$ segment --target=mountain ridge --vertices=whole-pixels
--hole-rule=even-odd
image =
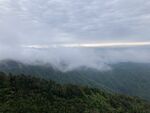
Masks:
[[[127,96],[114,93],[109,93],[105,91],[103,91],[99,89],[86,87],[84,86],[78,86],[69,84],[67,85],[61,85],[53,81],[49,80],[42,79],[30,76],[20,75],[12,75],[11,73],[8,75],[2,72],[0,72],[0,112],[5,113],[59,113],[150,113],[150,103],[147,101],[140,99],[136,97]]]
[[[92,69],[85,69],[75,70],[67,72],[61,72],[60,70],[56,69],[51,66],[47,65],[45,66],[41,65],[32,65],[20,63],[17,61],[13,61],[11,62],[10,61],[6,62],[0,63],[0,71],[3,71],[7,73],[11,72],[11,73],[15,74],[19,74],[32,75],[38,77],[40,77],[46,79],[50,79],[62,84],[67,84],[69,83],[77,85],[84,85],[89,86],[94,88],[107,89],[107,90],[119,93],[126,94],[133,96],[138,96],[142,98],[150,100],[150,73],[150,64],[134,63],[121,63],[110,65],[112,66],[112,70],[106,71],[99,71]]]

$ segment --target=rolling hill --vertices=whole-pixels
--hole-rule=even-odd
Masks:
[[[90,88],[81,86],[71,85],[72,84],[65,85],[61,85],[49,80],[42,79],[29,76],[21,75],[16,76],[11,74],[9,74],[9,76],[2,72],[0,72],[0,113],[150,113],[150,105],[147,101],[141,100],[138,98],[123,95],[108,93],[95,88]]]
[[[53,80],[59,83],[64,84],[69,84],[67,83],[78,85],[84,85],[89,86],[95,88],[107,89],[107,90],[119,93],[126,94],[133,96],[137,96],[146,99],[150,100],[150,64],[134,63],[123,63],[113,64],[112,66],[112,70],[102,72],[94,69],[86,69],[88,68],[79,69],[67,72],[62,72],[56,69],[49,65],[33,65],[23,64],[23,63],[10,60],[4,60],[6,61],[1,61],[0,66],[0,71],[2,71],[8,73],[10,72],[14,74],[19,74],[32,75],[36,77],[41,77],[41,78]]]

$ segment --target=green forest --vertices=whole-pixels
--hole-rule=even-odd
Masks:
[[[150,101],[150,64],[138,63],[125,63],[113,64],[112,66],[112,70],[108,71],[100,71],[93,69],[82,68],[80,69],[64,72],[54,68],[49,65],[31,65],[25,64],[21,62],[10,60],[5,60],[0,62],[0,71],[7,73],[11,73],[15,75],[25,74],[26,75],[31,75],[35,77],[39,77],[44,79],[56,81],[57,83],[64,84],[68,84],[81,85],[88,86],[94,88],[105,89],[105,90],[117,93],[126,94],[132,96],[137,96],[139,97]]]
[[[19,75],[6,74],[2,72],[0,72],[0,113],[150,113],[150,103],[144,100],[140,99],[136,97],[127,96],[108,92],[99,89],[86,87],[84,86],[78,86],[69,84],[65,85],[61,85],[53,81],[34,77],[21,74]]]

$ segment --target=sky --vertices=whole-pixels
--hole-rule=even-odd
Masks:
[[[58,67],[62,68],[61,64],[66,64],[67,69],[73,69],[82,66],[86,66],[101,69],[110,69],[109,63],[128,62],[141,62],[146,63],[150,61],[149,55],[150,55],[149,44],[145,45],[145,43],[150,43],[150,0],[0,0],[0,59],[12,59],[31,62],[39,61],[42,62],[47,62]],[[123,45],[116,46],[119,42]],[[113,43],[115,47],[109,47]],[[86,44],[88,47],[84,48]],[[95,47],[96,44],[100,45]],[[102,45],[108,45],[103,47]]]

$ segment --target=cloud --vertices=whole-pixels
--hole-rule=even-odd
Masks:
[[[28,0],[0,0],[0,59],[10,58],[14,59],[27,60],[41,60],[45,62],[49,62],[55,65],[59,65],[67,63],[69,69],[74,68],[81,66],[85,66],[101,68],[109,68],[108,63],[132,61],[141,62],[149,62],[150,60],[148,57],[150,54],[148,47],[116,48],[99,49],[79,48],[57,48],[43,49],[36,47],[38,49],[30,48],[23,48],[22,45],[53,45],[57,44],[60,45],[68,43],[92,43],[103,42],[107,43],[118,42],[149,42],[150,40],[150,20],[150,1],[148,0],[93,0]],[[142,53],[139,56],[139,51]]]

